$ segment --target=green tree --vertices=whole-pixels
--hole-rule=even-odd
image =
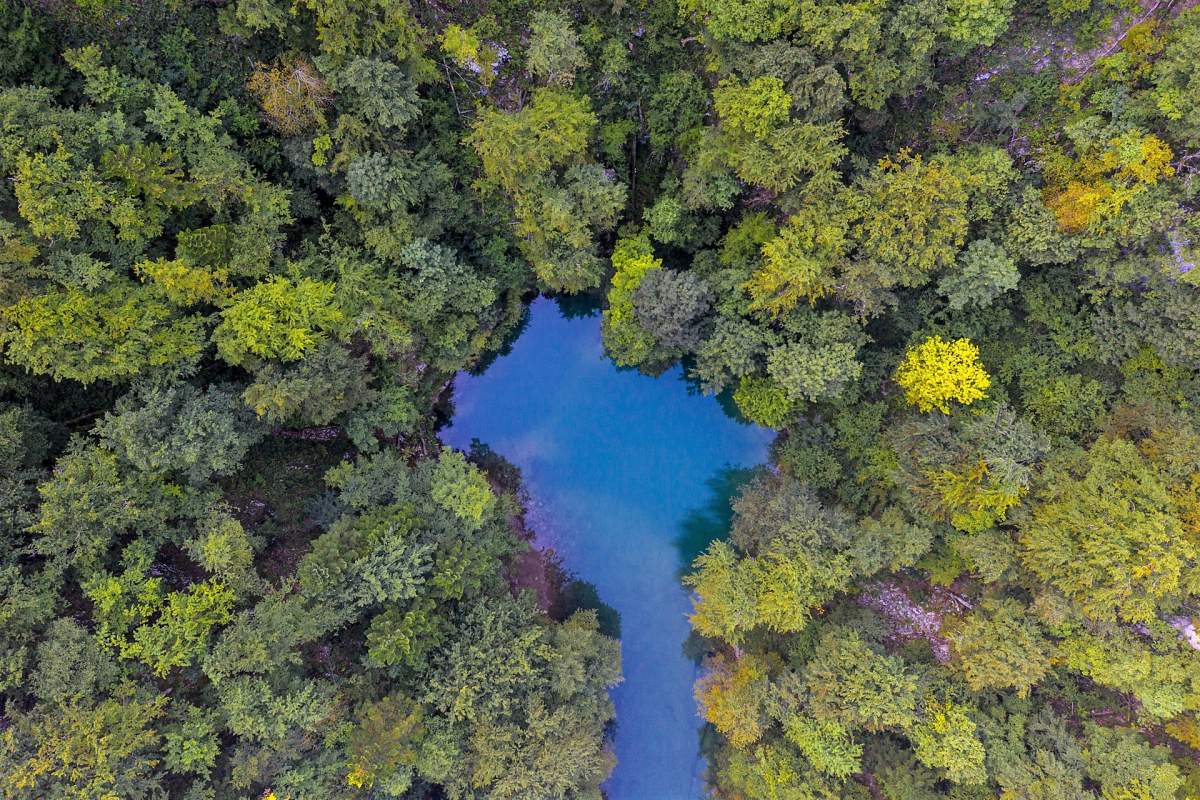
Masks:
[[[885,290],[897,285],[909,287],[923,285],[934,271],[953,264],[967,233],[967,192],[960,179],[945,165],[902,150],[896,157],[881,159],[871,171],[860,176],[846,199],[856,220],[850,232],[857,249],[853,272],[862,274],[861,281]]]
[[[602,314],[602,328],[605,345],[615,362],[624,366],[637,366],[651,361],[655,355],[655,340],[652,333],[643,327],[636,313],[635,303],[638,289],[648,275],[662,271],[662,261],[654,256],[652,247],[646,237],[621,240],[614,249],[612,259],[614,271],[608,296],[608,307]]]
[[[902,661],[894,656],[880,655],[869,647],[853,629],[834,629],[821,637],[815,658],[804,665],[803,696],[805,704],[817,720],[839,723],[849,729],[862,729],[873,732],[888,730],[906,730],[917,721],[917,683],[915,677],[907,672]]]
[[[179,317],[173,308],[154,298],[150,292],[124,280],[100,292],[90,293],[74,289],[59,289],[40,294],[32,294],[4,309],[0,339],[6,360],[38,374],[46,374],[57,380],[69,379],[88,384],[98,380],[119,381],[156,368],[183,371],[196,362],[204,346],[203,321],[198,317]]]
[[[960,254],[956,267],[939,281],[937,290],[948,298],[950,309],[961,310],[970,305],[986,307],[1003,294],[1016,288],[1021,276],[1013,259],[1007,255],[1004,249],[987,239],[972,241]]]
[[[334,298],[334,284],[304,278],[294,281],[277,276],[241,292],[222,313],[222,321],[213,332],[213,339],[222,358],[233,365],[240,365],[252,358],[285,361],[297,361],[330,335],[338,332],[344,317]]]
[[[0,742],[0,782],[6,795],[15,798],[50,796],[68,798],[147,798],[156,796],[162,779],[155,756],[161,737],[152,726],[163,713],[165,697],[150,699],[126,696],[70,702],[51,709],[40,709],[32,713],[15,712]]]
[[[462,453],[443,448],[431,475],[431,496],[434,502],[451,512],[459,519],[473,528],[478,528],[487,514],[496,506],[496,500],[484,475],[472,465],[468,464]]]
[[[632,311],[640,327],[651,335],[660,349],[673,355],[680,355],[691,352],[699,343],[711,304],[711,291],[705,283],[691,272],[663,269],[651,269],[646,273],[633,291]]]
[[[976,734],[976,724],[971,720],[966,707],[950,702],[931,702],[924,706],[922,719],[915,725],[910,735],[913,742],[915,754],[920,761],[928,766],[941,769],[953,783],[982,784],[988,776],[984,767],[985,749]]]
[[[548,85],[569,85],[573,83],[576,70],[587,66],[587,60],[570,19],[562,12],[538,11],[531,17],[531,32],[527,60],[530,71]]]
[[[1020,539],[1022,561],[1031,571],[1073,600],[1091,618],[1102,621],[1148,622],[1176,608],[1183,598],[1200,589],[1197,553],[1185,531],[1181,510],[1169,486],[1131,441],[1103,437],[1085,452],[1067,455],[1049,464],[1039,484],[1032,515],[1023,526]]]
[[[962,624],[951,628],[949,638],[959,659],[968,684],[972,690],[1014,688],[1022,698],[1045,676],[1051,667],[1052,646],[1026,608],[1014,600],[1007,598],[999,600],[987,600],[963,619]]]
[[[158,384],[146,383],[122,397],[111,412],[98,422],[95,430],[106,447],[141,472],[181,474],[194,484],[201,484],[214,475],[229,475],[237,469],[250,448],[258,442],[264,433],[235,392],[228,387],[213,385],[203,392],[188,384]]]

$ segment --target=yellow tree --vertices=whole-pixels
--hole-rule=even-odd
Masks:
[[[949,401],[953,400],[966,405],[983,398],[990,383],[990,378],[980,363],[978,347],[965,338],[947,342],[935,335],[907,351],[895,374],[895,381],[904,390],[907,401],[924,413],[936,408],[946,415],[950,413]]]

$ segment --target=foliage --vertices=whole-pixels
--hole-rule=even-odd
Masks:
[[[619,241],[612,256],[614,271],[608,297],[608,307],[604,312],[602,326],[605,344],[617,364],[633,366],[648,362],[653,357],[654,343],[653,335],[641,326],[635,308],[636,293],[648,275],[662,270],[662,261],[654,257],[652,248],[645,238]]]
[[[949,635],[957,656],[961,659],[965,679],[973,691],[989,688],[1015,688],[1022,697],[1045,676],[1050,667],[1050,650],[1049,643],[1025,608],[1012,599],[994,600],[989,599],[969,615]]]
[[[241,364],[251,357],[294,362],[316,346],[331,332],[336,331],[344,316],[334,301],[335,286],[307,278],[294,282],[277,276],[239,294],[222,313],[222,323],[214,330],[213,338],[223,358],[231,364]]]
[[[938,284],[939,291],[947,296],[949,308],[960,311],[970,305],[986,307],[1003,294],[1016,288],[1021,276],[1013,259],[998,245],[984,238],[973,242],[960,254],[955,271],[946,274]]]
[[[542,81],[551,85],[570,85],[573,81],[576,70],[587,65],[587,60],[570,20],[560,12],[540,11],[531,16],[531,39],[527,55],[529,69]]]
[[[904,390],[907,401],[925,413],[936,408],[946,415],[950,413],[949,401],[953,400],[966,406],[983,398],[991,380],[979,362],[979,349],[966,338],[948,342],[935,335],[907,351],[896,371],[895,381]]]
[[[398,0],[231,0],[223,3],[80,0],[0,4],[0,397],[0,786],[4,798],[597,798],[612,768],[619,644],[601,633],[596,614],[523,592],[529,531],[516,469],[486,449],[457,454],[437,443],[458,371],[482,369],[509,346],[534,295],[600,291],[603,345],[615,362],[659,375],[678,363],[688,381],[778,433],[771,460],[734,497],[729,537],[709,544],[690,572],[707,778],[713,797],[786,799],[1177,798],[1196,795],[1200,672],[1196,656],[1200,305],[1195,149],[1200,143],[1200,13],[1185,3],[977,0],[645,0],[421,4]]]
[[[200,318],[178,316],[173,309],[130,282],[123,282],[95,294],[69,288],[26,297],[4,310],[5,329],[0,336],[7,360],[38,374],[46,374],[57,380],[70,379],[86,384],[99,380],[121,380],[164,366],[183,370],[200,355],[204,343]]]
[[[733,399],[739,410],[748,420],[770,428],[781,428],[788,420],[795,406],[795,401],[789,395],[787,390],[769,378],[742,376],[733,394]]]
[[[308,132],[324,123],[323,108],[329,104],[331,98],[329,90],[314,66],[305,60],[296,58],[281,58],[274,66],[259,65],[247,83],[248,90],[257,96],[260,104],[271,125],[284,135],[293,136]]]
[[[1198,586],[1197,555],[1184,527],[1187,514],[1172,497],[1172,489],[1130,441],[1104,438],[1086,452],[1053,464],[1044,477],[1032,517],[1022,531],[1022,558],[1031,570],[1076,602],[1092,618],[1109,621],[1147,622],[1157,617],[1160,608],[1169,612]]]

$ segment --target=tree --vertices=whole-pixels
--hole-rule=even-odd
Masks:
[[[445,634],[439,615],[439,610],[432,599],[423,597],[414,601],[406,611],[395,606],[372,618],[367,634],[368,657],[372,663],[384,666],[403,664],[418,670],[426,661],[430,654],[442,641]]]
[[[949,13],[947,34],[950,39],[971,46],[981,45],[990,46],[1008,26],[1011,20],[1015,0],[956,0],[947,4]]]
[[[564,13],[551,11],[539,11],[532,16],[530,42],[527,54],[527,61],[531,72],[548,85],[569,85],[573,83],[576,70],[587,66],[586,57],[570,20]]]
[[[643,277],[633,292],[632,311],[640,327],[651,335],[660,349],[673,355],[680,355],[690,352],[698,345],[711,304],[711,292],[708,286],[691,272],[663,269],[650,269]]]
[[[778,236],[762,245],[763,267],[753,274],[747,286],[754,300],[753,307],[764,309],[776,315],[791,311],[804,299],[811,305],[828,293],[832,287],[833,268],[840,262],[847,249],[847,220],[830,208],[814,203],[805,206],[801,212],[790,217]]]
[[[199,510],[195,495],[154,475],[137,473],[122,467],[117,456],[109,450],[76,439],[58,461],[53,475],[39,487],[40,504],[36,520],[29,530],[33,537],[32,550],[49,560],[56,571],[73,567],[88,576],[106,559],[115,541],[130,532],[160,536],[167,530],[170,521]]]
[[[844,341],[819,341],[815,343],[799,342],[786,344],[771,350],[767,357],[767,370],[773,381],[785,390],[792,400],[816,400],[838,397],[847,386],[858,379],[862,371],[862,365],[855,358],[858,349],[854,344]]]
[[[7,360],[35,373],[48,375],[57,380],[70,379],[87,385],[98,380],[120,381],[159,367],[184,371],[198,358],[204,345],[203,322],[199,317],[180,317],[173,308],[154,298],[150,292],[128,281],[121,281],[102,291],[90,293],[75,289],[58,289],[27,296],[3,310],[4,329],[0,330],[0,342]]]
[[[647,124],[652,145],[658,148],[665,148],[673,144],[680,135],[702,125],[704,110],[708,103],[708,96],[703,83],[692,71],[677,70],[661,74],[647,111]]]
[[[616,363],[625,366],[637,366],[651,361],[655,354],[655,341],[652,334],[642,327],[636,314],[635,301],[639,287],[649,274],[662,271],[662,261],[653,255],[653,250],[646,237],[621,240],[614,250],[612,258],[614,273],[608,296],[608,308],[603,312],[602,327],[605,345]]]
[[[586,98],[559,89],[543,88],[536,90],[530,103],[515,113],[504,113],[490,108],[478,117],[469,140],[482,161],[483,173],[482,188],[502,191],[513,203],[522,250],[541,279],[553,290],[578,291],[598,285],[604,268],[594,252],[593,231],[611,228],[625,199],[625,188],[587,158],[587,142],[598,121]]]
[[[1059,231],[1054,215],[1045,205],[1036,189],[1027,185],[1022,191],[1019,202],[1010,214],[1005,231],[1004,243],[1006,251],[1021,261],[1034,265],[1068,263],[1077,256],[1079,245],[1073,238]]]
[[[841,514],[823,509],[805,488],[788,481],[766,479],[750,485],[736,503],[733,537],[741,553],[727,542],[715,541],[693,564],[695,571],[684,580],[697,594],[691,619],[694,628],[704,636],[718,637],[737,645],[758,626],[780,633],[794,633],[806,629],[817,607],[848,586],[854,572],[850,529]]]
[[[986,307],[1003,294],[1016,288],[1021,276],[1014,260],[998,245],[986,239],[972,241],[960,255],[955,269],[944,276],[938,284],[939,292],[947,296],[950,308],[960,311],[970,305]]]
[[[886,289],[897,284],[909,287],[922,285],[933,271],[952,265],[967,233],[967,193],[960,179],[945,165],[902,150],[896,157],[881,159],[873,170],[859,177],[846,199],[856,218],[850,233],[857,249],[857,269],[873,271],[881,287]]]
[[[774,0],[752,0],[748,3],[725,0],[716,3],[706,4],[693,0],[679,0],[679,8],[682,13],[696,16],[703,20],[704,27],[716,38],[749,41],[774,38],[782,28],[784,6]]]
[[[481,158],[485,182],[500,187],[515,196],[534,178],[556,168],[579,162],[586,151],[588,137],[598,121],[588,102],[574,94],[559,89],[543,88],[534,93],[530,103],[516,113],[507,114],[493,109],[486,110],[475,124],[469,141]]]
[[[976,725],[970,718],[966,708],[952,702],[932,702],[925,705],[923,718],[914,727],[910,735],[914,744],[914,753],[920,761],[928,766],[944,770],[947,777],[954,783],[980,784],[986,781],[987,773],[984,767],[985,750],[976,735]]]
[[[895,381],[904,390],[907,401],[925,414],[937,408],[944,414],[950,414],[949,401],[953,400],[966,406],[984,397],[986,390],[990,385],[990,378],[979,362],[979,349],[966,338],[947,343],[938,336],[934,336],[907,351],[895,374]]]
[[[1167,482],[1139,452],[1134,444],[1124,439],[1102,438],[1085,452],[1067,456],[1049,465],[1040,483],[1033,513],[1021,532],[1021,558],[1026,567],[1077,603],[1088,617],[1101,621],[1147,622],[1177,607],[1182,598],[1200,590],[1200,571],[1194,546],[1185,533],[1181,510]]]
[[[1193,60],[1188,55],[1200,41],[1200,13],[1189,10],[1181,14],[1168,33],[1166,46],[1159,58],[1155,60],[1152,74],[1154,85],[1153,96],[1158,109],[1171,123],[1172,131],[1191,146],[1197,143],[1196,107],[1194,100],[1200,92],[1200,74]]]
[[[1014,688],[1021,697],[1026,696],[1032,686],[1036,685],[1049,670],[1052,647],[1024,606],[1009,598],[987,600],[965,617],[961,624],[950,629],[949,638],[960,661],[968,685],[973,690]]]
[[[16,713],[0,741],[0,783],[9,797],[115,798],[119,797],[148,798],[158,796],[162,777],[155,754],[161,737],[151,725],[162,716],[165,697],[149,699],[126,696],[69,702],[51,709],[40,709],[32,713]]]
[[[140,472],[181,474],[194,484],[201,484],[214,475],[229,475],[239,467],[245,454],[265,433],[231,388],[212,385],[204,393],[188,384],[156,384],[146,383],[121,398],[114,409],[97,424],[96,432],[107,447]]]
[[[705,672],[694,688],[703,717],[725,736],[735,748],[744,749],[761,739],[767,723],[767,703],[769,698],[768,665],[755,656],[747,656],[731,662],[721,657],[714,658],[707,663]]]
[[[462,453],[443,448],[431,477],[431,496],[434,502],[451,512],[459,519],[473,528],[478,528],[486,515],[495,507],[495,498],[484,475],[472,465],[468,464]]]
[[[377,788],[390,793],[400,794],[408,790],[413,778],[413,768],[420,763],[423,741],[428,735],[425,726],[425,710],[409,698],[395,695],[388,695],[378,701],[365,704],[358,715],[360,720],[351,734],[349,743],[350,767],[346,780],[352,786],[369,790]]]
[[[345,316],[334,300],[335,285],[303,277],[296,281],[276,276],[239,293],[222,313],[222,321],[213,332],[213,339],[223,359],[234,365],[240,365],[253,358],[284,361],[296,361],[317,346],[331,333],[337,333]]]
[[[817,720],[838,723],[851,730],[860,729],[872,732],[887,730],[906,730],[917,721],[917,683],[899,658],[877,654],[852,630],[839,627],[822,635],[815,657],[804,666],[802,690],[804,703]]]
[[[755,373],[771,337],[759,327],[745,320],[721,316],[716,320],[710,333],[697,347],[694,373],[708,393],[720,392],[733,381]]]
[[[367,359],[353,356],[342,344],[327,340],[312,348],[300,359],[289,364],[267,363],[256,371],[253,382],[242,392],[245,403],[258,417],[268,424],[326,425],[371,401],[376,395],[369,384],[370,377]]]
[[[795,745],[816,770],[839,779],[844,779],[860,771],[863,747],[852,738],[848,730],[836,722],[829,720],[818,721],[799,715],[792,715],[783,722],[786,738]]]
[[[30,680],[32,693],[43,703],[71,704],[106,694],[113,686],[119,674],[116,664],[91,634],[69,618],[59,618],[47,627],[47,638],[38,645],[35,670]]]
[[[574,292],[598,286],[603,272],[603,261],[594,254],[593,232],[612,229],[625,200],[625,189],[609,172],[594,163],[569,167],[559,182],[547,181],[534,188],[532,194],[519,196],[517,200],[518,233],[523,237],[522,246],[540,279],[553,289]]]
[[[284,135],[295,136],[309,132],[324,123],[323,109],[332,99],[329,89],[313,64],[303,58],[281,58],[273,65],[259,64],[247,83],[247,89],[257,96],[264,113],[271,125]]]
[[[74,167],[71,154],[60,145],[53,154],[36,153],[31,155],[22,154],[18,161],[14,187],[19,212],[29,224],[34,235],[45,238],[58,237],[73,239],[79,235],[81,223],[98,218],[115,199],[110,188],[101,182],[90,164],[80,171]]]
[[[733,399],[739,410],[746,418],[760,425],[771,428],[782,428],[790,418],[796,405],[788,391],[769,378],[764,377],[742,376],[733,394]]]
[[[174,592],[168,595],[158,617],[153,623],[140,626],[133,633],[132,642],[122,646],[122,656],[143,660],[159,677],[164,677],[172,668],[185,667],[197,662],[206,652],[208,639],[214,628],[229,623],[234,599],[233,591],[216,580],[191,585],[186,592]]]
[[[1067,233],[1080,233],[1086,230],[1100,231],[1126,208],[1137,201],[1162,179],[1171,177],[1175,172],[1171,164],[1173,154],[1168,144],[1153,134],[1146,134],[1136,129],[1130,129],[1111,139],[1081,142],[1079,160],[1067,170],[1056,163],[1052,174],[1053,180],[1043,193],[1047,207],[1054,213],[1059,229]]]
[[[785,320],[789,337],[768,351],[766,359],[767,374],[795,400],[806,399],[814,401],[836,398],[862,375],[862,365],[857,359],[857,353],[865,338],[856,322],[841,312],[816,313],[806,309],[798,309]]]
[[[775,192],[782,192],[801,185],[805,191],[815,193],[832,188],[838,180],[834,169],[847,152],[841,141],[844,131],[840,123],[811,123],[791,120],[791,99],[778,77],[759,76],[744,84],[729,80],[723,81],[713,93],[713,103],[721,124],[716,131],[709,131],[699,140],[684,178],[685,184],[703,181],[706,172],[717,163],[724,164],[743,180]]]

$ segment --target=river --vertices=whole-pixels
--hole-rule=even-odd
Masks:
[[[614,744],[618,765],[605,787],[609,800],[692,800],[703,796],[703,763],[699,753],[699,720],[691,690],[696,668],[680,649],[688,634],[689,599],[679,576],[699,550],[728,526],[728,497],[747,467],[764,462],[773,432],[732,419],[714,398],[697,394],[677,366],[656,379],[616,367],[602,352],[599,313],[565,316],[553,300],[540,298],[531,305],[526,326],[509,351],[488,365],[482,375],[459,374],[454,387],[455,415],[441,436],[447,444],[465,449],[475,437],[521,468],[531,500],[529,518],[540,546],[555,548],[567,568],[596,587],[602,600],[620,613],[624,682],[613,692],[618,718]]]

